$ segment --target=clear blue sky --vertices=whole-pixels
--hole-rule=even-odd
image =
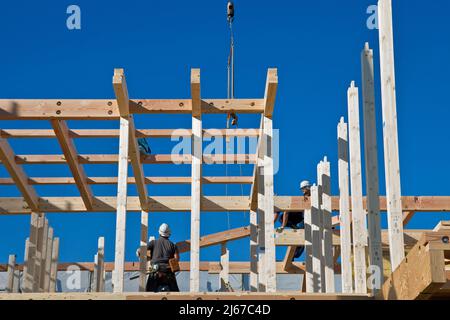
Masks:
[[[16,1],[3,2],[0,11],[0,32],[3,45],[0,55],[2,73],[0,98],[113,98],[111,80],[114,67],[125,67],[130,97],[175,98],[189,97],[190,67],[202,68],[202,93],[204,97],[218,98],[226,96],[226,65],[228,50],[228,33],[225,11],[226,1],[86,1]],[[347,116],[346,91],[352,79],[360,86],[360,53],[366,40],[374,48],[377,80],[377,104],[381,193],[385,192],[381,141],[381,111],[379,101],[378,33],[366,27],[366,8],[376,0],[322,1],[237,1],[236,35],[237,97],[263,97],[267,67],[279,67],[279,87],[274,119],[274,126],[280,129],[280,169],[275,178],[275,192],[279,195],[297,195],[299,181],[306,179],[315,181],[316,164],[326,155],[331,160],[333,193],[337,194],[337,159],[336,126],[340,116]],[[402,195],[450,195],[449,145],[450,141],[448,95],[450,87],[450,51],[448,15],[450,3],[444,0],[426,2],[394,0],[394,22]],[[106,259],[112,261],[114,257],[115,214],[98,213],[94,214],[47,214],[61,242],[61,261],[93,261],[99,235],[106,237]],[[7,254],[14,253],[23,261],[24,240],[29,232],[29,216],[1,216],[0,221],[0,262],[7,262]],[[248,224],[248,213],[233,213],[229,216],[225,213],[203,213],[200,233],[204,235]],[[189,238],[190,220],[188,213],[150,213],[150,232],[154,235],[160,223],[167,222],[173,227],[175,242]],[[137,116],[137,128],[191,128],[190,116]],[[56,141],[11,140],[16,154],[51,154],[62,153]],[[113,139],[75,141],[80,153],[117,153],[118,141]],[[139,214],[130,213],[127,222],[127,261],[136,260],[134,255],[139,239]],[[145,165],[147,176],[190,175],[190,166]],[[71,176],[65,165],[24,167],[31,177]],[[449,213],[416,215],[409,228],[432,228],[439,220],[450,219]],[[82,30],[71,31],[66,28],[66,7],[71,4],[80,5],[82,14]],[[36,188],[41,196],[79,196],[75,186],[41,187]],[[190,195],[190,185],[149,187],[151,195]],[[116,165],[85,165],[88,176],[116,176]],[[0,128],[51,128],[47,122],[0,121]],[[231,244],[231,260],[248,260],[248,239]],[[118,122],[85,122],[69,121],[70,128],[118,128]],[[174,143],[165,140],[150,140],[154,153],[169,153]],[[204,126],[208,128],[224,128],[225,116],[205,116]],[[240,127],[258,127],[258,115],[240,117]],[[219,248],[202,250],[201,260],[218,260]],[[97,195],[115,195],[115,186],[93,186]],[[206,186],[205,195],[224,195],[225,186]],[[20,196],[15,187],[0,186],[0,196]],[[205,175],[225,175],[225,166],[204,168]],[[241,195],[241,187],[233,186],[227,191],[231,195]],[[239,166],[229,166],[229,175],[240,175]],[[253,168],[244,165],[242,174],[250,175]],[[0,178],[9,176],[0,165]],[[136,195],[135,188],[131,186],[129,194]],[[277,258],[282,258],[284,252],[280,250]]]

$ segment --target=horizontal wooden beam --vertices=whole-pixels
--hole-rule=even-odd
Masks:
[[[405,211],[410,210],[417,212],[450,212],[450,196],[424,196],[422,197],[406,196],[402,198],[402,204]],[[250,201],[248,197],[234,196],[215,196],[217,197],[204,196],[202,199],[202,211],[219,212],[224,212],[228,211],[232,212],[247,211],[250,209]],[[43,197],[39,199],[39,207],[42,212],[85,212],[86,210],[81,197]],[[150,211],[159,212],[186,212],[190,211],[190,197],[178,196],[174,197],[166,196],[164,197],[149,197]],[[275,211],[285,211],[292,212],[305,210],[310,208],[310,201],[302,196],[301,197],[283,196],[275,196]],[[30,210],[24,203],[24,199],[20,198],[0,197],[0,215],[13,214],[29,214]],[[115,212],[116,208],[116,197],[95,197],[93,200],[93,212]],[[139,198],[135,197],[128,197],[128,202],[127,211],[140,212]],[[339,210],[339,197],[332,197],[332,204],[333,211]],[[386,204],[385,197],[380,197],[380,211],[386,211]]]
[[[232,164],[236,163],[241,164],[254,164],[256,161],[256,156],[247,154],[231,155],[204,155],[204,163],[209,164]],[[15,160],[16,164],[67,164],[67,161],[64,155],[16,155]],[[191,163],[191,154],[183,155],[160,154],[154,155],[141,156],[141,164],[174,164],[178,163],[187,164]],[[110,154],[93,154],[89,155],[78,155],[78,160],[80,164],[113,164],[118,163],[118,155]]]
[[[120,117],[118,105],[116,99],[0,99],[0,120],[47,120],[51,119],[102,120],[115,120]],[[129,112],[132,114],[192,114],[192,99],[129,99]],[[226,114],[230,112],[234,112],[242,114],[247,113],[264,113],[265,99],[203,99],[201,102],[202,114]]]
[[[220,300],[228,301],[232,300],[239,301],[248,301],[252,302],[257,301],[280,300],[290,301],[295,300],[371,300],[374,298],[369,295],[349,294],[342,294],[338,293],[334,294],[309,293],[289,292],[272,293],[252,292],[230,292],[198,293],[175,292],[163,293],[124,293],[116,294],[101,292],[103,293],[36,293],[0,295],[0,300],[93,300],[153,300],[157,301],[166,300],[186,300],[190,301],[207,300],[215,301]]]
[[[238,176],[229,176],[227,177],[202,177],[202,184],[252,184],[252,177]],[[72,177],[34,177],[32,178],[28,177],[28,184],[33,185],[68,185],[75,184],[75,179]],[[148,184],[162,185],[181,184],[191,184],[191,177],[145,177],[145,183]],[[117,177],[88,177],[86,180],[88,184],[93,185],[101,184],[112,185],[116,185],[118,180]],[[12,178],[0,178],[0,185],[14,185],[15,183]],[[128,177],[128,184],[135,184],[135,177]]]
[[[0,129],[0,138],[56,138],[55,132],[53,130],[43,129]],[[136,129],[135,134],[137,138],[161,138],[184,137],[189,137],[193,134],[191,129]],[[119,138],[119,129],[69,129],[69,136],[74,139],[79,138]],[[259,137],[259,129],[203,129],[203,137]]]

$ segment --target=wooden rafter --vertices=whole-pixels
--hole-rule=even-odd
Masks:
[[[402,199],[403,211],[412,210],[416,212],[450,212],[450,196],[404,196]],[[201,210],[207,212],[221,212],[228,211],[233,212],[246,211],[250,210],[250,205],[248,197],[232,196],[202,196],[201,203]],[[83,201],[80,197],[41,197],[39,201],[39,209],[43,212],[82,212],[86,211]],[[149,197],[150,209],[156,212],[185,212],[190,210],[191,200],[189,196],[164,196],[160,197]],[[275,196],[274,198],[276,211],[286,211],[291,212],[302,211],[306,209],[310,209],[310,202],[308,198],[294,196]],[[17,214],[30,214],[31,210],[23,207],[23,203],[24,199],[20,197],[0,197],[0,215]],[[116,212],[116,197],[95,197],[93,212]],[[127,211],[134,212],[141,212],[139,197],[128,197]],[[332,197],[332,207],[333,211],[339,211],[339,197]],[[380,211],[386,211],[386,201],[385,197],[380,197]]]
[[[249,176],[228,176],[226,177],[202,177],[202,184],[252,184],[253,178]],[[72,177],[29,177],[27,182],[31,185],[58,185],[75,184],[75,179]],[[167,184],[191,184],[191,177],[145,177],[145,183],[148,184],[162,185]],[[116,185],[118,181],[117,177],[87,177],[86,182],[91,185],[104,184],[109,184]],[[14,185],[15,183],[12,178],[0,178],[0,185]],[[128,177],[128,184],[135,184],[135,177]]]
[[[203,162],[210,164],[252,164],[256,162],[256,156],[251,154],[231,154],[227,155],[215,154],[213,155],[203,155]],[[190,164],[192,160],[191,155],[165,154],[159,154],[155,155],[148,155],[139,157],[142,164],[175,164],[179,163],[186,164]],[[17,164],[66,164],[65,155],[16,155],[14,159]],[[85,155],[78,155],[78,160],[80,164],[114,164],[118,162],[119,156],[112,154],[89,154]],[[133,159],[129,159],[132,163]]]
[[[85,120],[89,119],[94,120],[117,120],[120,116],[119,109],[117,103],[114,99],[16,99],[0,99],[0,120],[47,120],[55,118],[69,120]],[[192,114],[192,99],[129,99],[129,110],[131,114]],[[207,114],[225,114],[232,111],[242,114],[247,114],[260,113],[264,112],[265,99],[201,99],[201,105],[202,113]]]
[[[56,134],[53,130],[43,129],[0,129],[0,138],[56,138]],[[191,129],[136,129],[135,134],[136,138],[161,138],[184,137],[189,137],[193,134]],[[119,130],[115,129],[69,129],[69,136],[74,139],[79,138],[119,138]],[[260,134],[258,129],[203,129],[203,137],[214,137],[218,136],[237,137],[256,137]]]
[[[78,160],[78,154],[74,143],[69,135],[69,129],[66,122],[63,120],[51,120],[51,123],[64,155],[64,157],[72,173],[75,182],[85,205],[88,210],[92,210],[92,202],[93,194],[91,189],[87,181],[87,177],[82,166]]]
[[[268,70],[266,83],[265,96],[264,115],[267,117],[271,118],[273,114],[275,103],[276,95],[278,84],[278,77],[277,70],[278,69],[274,68]]]
[[[141,161],[141,159],[135,132],[136,132],[133,119],[130,114],[128,93],[125,75],[123,69],[114,69],[113,85],[115,93],[120,114],[120,116],[128,119],[129,123],[129,159],[132,165],[136,185],[142,209],[147,211],[148,207],[148,193],[145,181],[145,177]]]
[[[39,207],[38,202],[39,199],[33,187],[28,184],[28,178],[22,167],[18,165],[15,161],[15,156],[13,151],[11,147],[6,139],[0,138],[0,159],[18,188],[25,200],[31,210],[37,212],[39,211]]]

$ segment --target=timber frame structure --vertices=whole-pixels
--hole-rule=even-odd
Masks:
[[[311,188],[311,197],[274,195],[274,161],[272,151],[273,125],[272,121],[278,84],[277,68],[268,70],[264,97],[256,99],[203,99],[201,93],[200,69],[191,69],[191,99],[129,99],[124,70],[115,68],[112,82],[116,98],[99,100],[0,100],[0,120],[46,120],[51,122],[53,130],[0,129],[0,159],[11,178],[0,178],[0,185],[16,185],[23,197],[17,198],[0,198],[0,215],[27,214],[31,216],[30,236],[26,241],[24,265],[15,264],[15,255],[10,255],[8,265],[0,265],[0,271],[8,272],[7,294],[0,294],[0,299],[197,299],[374,299],[420,299],[450,297],[449,245],[450,223],[443,221],[433,230],[403,230],[415,212],[450,212],[450,196],[401,196],[399,166],[391,0],[379,0],[380,59],[386,187],[387,197],[379,196],[375,107],[375,90],[373,54],[367,43],[362,52],[362,79],[364,142],[367,196],[363,198],[359,113],[359,91],[353,81],[348,90],[348,125],[342,117],[337,127],[339,180],[339,195],[331,196],[330,163],[326,157],[317,167],[317,183]],[[180,263],[181,271],[190,271],[190,293],[170,294],[144,294],[147,268],[146,250],[149,212],[191,212],[191,239],[177,244],[181,252],[190,252],[190,262]],[[59,242],[45,217],[45,213],[79,213],[116,212],[115,259],[113,263],[104,261],[104,239],[100,237],[95,262],[58,263]],[[257,154],[231,155],[203,155],[202,144],[204,136],[258,137]],[[250,225],[200,238],[200,211],[207,212],[250,212]],[[173,135],[191,137],[193,152],[189,155],[146,155],[140,155],[137,138],[167,138]],[[57,270],[66,270],[72,264],[94,273],[94,293],[78,294],[55,293]],[[261,114],[261,126],[255,130],[239,129],[203,130],[202,114],[226,114],[231,112]],[[138,114],[191,114],[192,128],[181,133],[177,130],[136,129],[133,117]],[[228,274],[241,273],[250,275],[250,293],[200,293],[200,270],[219,274],[223,291],[227,291]],[[63,155],[16,155],[7,140],[11,138],[57,138]],[[125,262],[125,229],[127,212],[141,212],[140,263]],[[114,155],[79,155],[76,149],[75,138],[119,138],[119,153]],[[252,177],[206,177],[202,175],[202,166],[216,163],[242,163],[255,165]],[[180,162],[192,164],[191,177],[145,177],[143,164],[171,164]],[[273,211],[305,211],[305,230],[274,231]],[[59,164],[68,164],[73,177],[28,177],[21,165],[28,164]],[[248,196],[202,196],[202,184],[250,184],[252,189]],[[191,184],[191,197],[153,197],[146,186],[158,184]],[[34,185],[74,184],[78,188],[80,197],[45,197],[37,194]],[[114,130],[70,129],[65,120],[120,120],[120,128]],[[250,254],[249,261],[231,263],[226,243],[241,238],[249,238]],[[277,292],[276,274],[303,274],[302,292]],[[118,163],[118,177],[87,177],[83,164],[100,164]],[[140,293],[124,293],[124,271],[140,271]],[[220,262],[200,262],[200,248],[221,244],[222,254]],[[117,197],[98,197],[90,187],[96,184],[111,184],[118,186]],[[290,262],[298,245],[305,245],[306,257],[304,263]],[[104,293],[105,272],[113,272],[113,293]],[[276,263],[275,246],[287,246],[287,253],[283,261]],[[380,212],[387,212],[388,230],[381,230]],[[128,184],[136,184],[138,197],[127,196]],[[341,292],[335,289],[336,273],[341,275]],[[132,166],[133,176],[128,173],[128,163]]]

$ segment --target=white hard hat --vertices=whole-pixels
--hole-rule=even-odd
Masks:
[[[171,230],[168,224],[164,223],[160,226],[159,231],[160,236],[165,237],[169,237],[171,234]]]
[[[300,189],[307,188],[311,187],[311,186],[310,182],[305,180],[306,181],[302,181],[300,184]]]

